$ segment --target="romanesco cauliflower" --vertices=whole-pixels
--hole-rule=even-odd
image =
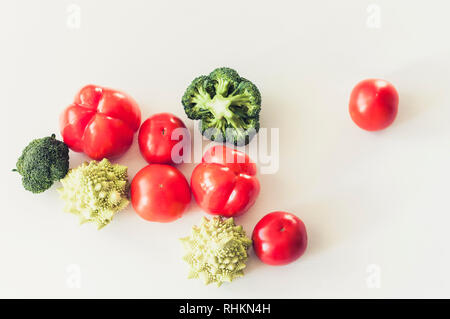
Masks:
[[[113,218],[115,213],[125,208],[129,203],[128,197],[129,185],[127,173],[127,167],[118,164],[112,165],[106,158],[99,162],[96,161],[86,162],[74,169],[71,169],[65,178],[61,180],[63,187],[58,190],[63,198],[66,202],[65,211],[78,215],[81,223],[89,222],[93,222],[97,223],[99,229],[107,225]]]
[[[232,217],[226,220],[221,217],[214,217],[210,220],[204,217],[200,226],[194,226],[190,236],[181,239],[187,252],[183,259],[191,266],[188,278],[201,278],[206,285],[214,282],[219,286],[224,282],[230,282],[235,278],[244,276],[243,270],[246,266],[245,263],[248,257],[247,251],[253,242],[247,238],[242,226],[236,226]]]

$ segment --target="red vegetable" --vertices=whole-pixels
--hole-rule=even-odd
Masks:
[[[255,202],[260,190],[260,185],[256,175],[256,166],[245,153],[223,146],[214,146],[204,154],[202,162],[194,170],[191,177],[191,187],[194,197],[201,208],[210,214],[228,217],[241,215],[247,211]]]
[[[264,263],[271,265],[282,265],[290,263],[299,258],[305,252],[307,245],[307,235],[304,223],[296,216],[290,213],[278,211],[267,214],[259,221],[255,227],[252,235],[253,247],[256,254]]]
[[[186,127],[182,121],[182,120],[170,113],[160,113],[152,116],[143,123],[140,129],[138,139],[141,153],[148,163],[161,163],[174,164],[172,157],[172,148],[183,140],[182,136],[178,138],[177,136],[172,136],[173,132],[178,129],[186,129]],[[182,147],[179,153],[174,155],[180,156],[183,155]]]
[[[127,151],[132,143],[134,134],[139,128],[141,120],[141,112],[136,102],[129,96],[122,92],[115,90],[93,85],[87,85],[81,89],[75,97],[74,103],[68,106],[62,114],[60,118],[60,122],[61,134],[65,143],[74,151],[79,152],[83,152],[93,159],[99,160],[105,158],[117,157]]]
[[[352,120],[361,128],[370,131],[375,131],[383,129],[389,126],[394,120],[397,114],[399,98],[395,87],[387,81],[378,79],[368,79],[357,84],[352,91],[349,104],[349,110]]]
[[[131,199],[132,205],[138,215],[144,219],[149,221],[160,222],[171,222],[181,217],[191,199],[191,195],[188,182],[184,176],[179,170],[169,165],[155,164],[151,164],[140,170],[134,178],[131,184]]]

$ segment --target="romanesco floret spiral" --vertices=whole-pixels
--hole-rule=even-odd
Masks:
[[[236,226],[232,217],[226,220],[220,217],[214,217],[210,220],[204,217],[200,226],[193,226],[190,236],[181,239],[187,254],[183,258],[190,266],[188,278],[201,278],[205,284],[216,283],[218,287],[224,282],[230,282],[235,279],[244,275],[243,269],[245,268],[248,256],[247,252],[252,243],[241,226]]]
[[[127,170],[126,166],[116,164],[112,165],[106,158],[99,162],[96,161],[86,162],[74,169],[71,169],[65,178],[61,180],[63,186],[59,191],[62,198],[66,201],[65,211],[79,216],[80,223],[91,222],[97,223],[99,229],[107,225],[113,218],[115,213],[125,208],[129,203],[128,196],[129,186]]]

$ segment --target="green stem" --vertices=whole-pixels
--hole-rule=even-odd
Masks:
[[[243,103],[250,103],[250,101],[248,95],[240,94],[232,96],[229,97],[229,98],[232,105],[241,106],[242,106]]]
[[[217,81],[216,90],[216,94],[222,95],[223,96],[226,92],[228,88],[229,82],[222,79],[218,79]]]

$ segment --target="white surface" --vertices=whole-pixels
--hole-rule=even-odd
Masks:
[[[381,28],[367,27],[369,1],[95,1],[2,1],[0,9],[1,58],[0,67],[3,151],[1,158],[0,297],[121,297],[180,298],[421,297],[450,297],[449,203],[450,107],[450,42],[447,37],[450,26],[448,1],[375,1],[381,10]],[[121,89],[132,95],[140,104],[144,119],[153,113],[167,111],[178,114],[191,128],[193,124],[184,114],[180,101],[185,88],[195,76],[206,73],[218,66],[231,66],[258,85],[263,97],[262,126],[280,128],[280,168],[277,174],[260,176],[262,188],[259,200],[249,212],[238,220],[250,234],[257,221],[272,210],[290,210],[304,220],[309,233],[309,247],[303,258],[285,267],[267,267],[252,255],[244,278],[218,288],[186,279],[187,267],[181,260],[182,250],[177,238],[184,236],[203,214],[194,202],[183,218],[172,224],[154,224],[140,219],[130,208],[119,214],[109,226],[98,232],[93,225],[78,226],[75,216],[62,212],[63,205],[54,188],[38,197],[23,190],[18,176],[10,171],[24,146],[32,139],[58,132],[58,116],[81,86],[93,83]],[[383,132],[369,133],[357,128],[351,121],[347,111],[348,98],[353,85],[367,77],[380,77],[393,82],[400,94],[399,114],[393,126]],[[117,161],[129,166],[131,177],[145,164],[135,142],[129,152]],[[81,8],[81,28],[72,30],[66,23],[71,2]],[[69,288],[67,282],[73,274],[73,264],[80,268],[81,288]],[[366,281],[374,276],[378,266],[381,288],[369,288]],[[72,167],[87,159],[81,154],[72,154]],[[184,165],[180,168],[189,179],[193,165]]]

